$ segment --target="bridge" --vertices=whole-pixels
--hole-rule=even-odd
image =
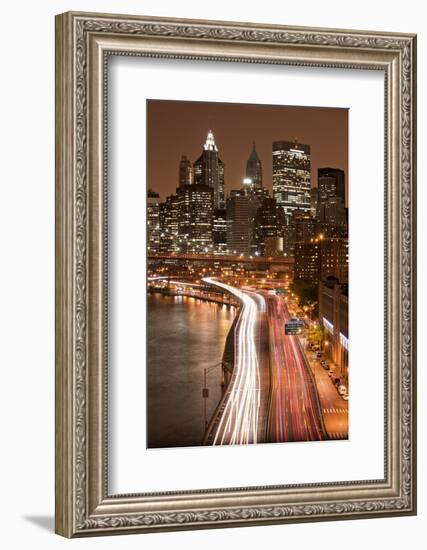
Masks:
[[[294,257],[285,257],[281,258],[275,257],[250,256],[236,255],[215,255],[203,254],[181,253],[151,253],[147,256],[149,261],[163,260],[173,260],[185,262],[195,262],[231,264],[242,264],[258,266],[269,266],[277,268],[281,267],[287,269],[292,269],[294,265]]]

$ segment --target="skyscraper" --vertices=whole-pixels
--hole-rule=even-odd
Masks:
[[[347,214],[341,197],[329,197],[326,201],[322,201],[319,206],[318,211],[318,218],[319,222],[325,222],[331,224],[334,228],[343,227],[347,225]]]
[[[317,218],[318,208],[318,188],[316,187],[312,187],[310,191],[310,205],[311,215],[313,218]]]
[[[286,215],[290,216],[292,212],[298,209],[306,212],[310,212],[311,167],[310,150],[310,146],[287,141],[277,141],[272,144],[273,166],[273,195],[279,205],[283,207]]]
[[[227,254],[227,214],[226,209],[215,209],[213,213],[212,239],[213,241],[213,252],[216,254]]]
[[[250,249],[252,238],[253,199],[246,195],[243,190],[239,189],[231,192],[227,202],[227,245],[232,254],[242,254],[247,255],[250,253]]]
[[[159,204],[160,239],[160,252],[166,253],[178,251],[179,246],[178,241],[178,202],[177,195],[171,195],[167,197],[165,201]]]
[[[147,247],[150,252],[159,252],[160,235],[159,214],[159,194],[149,189],[147,193]]]
[[[312,283],[317,284],[319,280],[321,261],[321,242],[317,239],[311,239],[307,241],[300,241],[295,243],[294,254],[295,254],[294,275],[294,280],[301,280]]]
[[[284,213],[282,208],[278,206],[276,200],[273,198],[265,198],[257,211],[254,222],[254,239],[256,247],[255,252],[262,256],[266,255],[266,244],[270,239],[270,245],[273,241],[277,241],[278,236],[282,238],[284,222]]]
[[[341,282],[348,282],[348,239],[339,237],[326,237],[319,235],[308,240],[300,241],[295,243],[295,271],[294,278],[309,281],[314,283],[318,283],[320,279],[330,276],[334,276]]]
[[[259,188],[263,187],[262,164],[256,150],[254,141],[252,151],[247,161],[246,168],[246,178],[250,179],[254,187]]]
[[[341,235],[344,236],[347,234],[347,210],[345,207],[345,174],[343,170],[334,168],[318,168],[318,196],[317,217],[318,223],[324,233],[333,236]]]
[[[193,166],[190,160],[184,155],[182,155],[181,160],[179,166],[179,187],[184,185],[193,184],[194,180],[193,175]]]
[[[183,252],[200,252],[205,253],[212,250],[213,195],[213,189],[206,185],[201,184],[197,185],[185,185],[177,188],[179,249]]]
[[[295,227],[295,243],[300,242],[306,242],[310,240],[315,235],[316,225],[315,221],[310,214],[302,212],[296,211],[292,218],[292,222]]]
[[[337,237],[335,238],[326,238],[322,240],[321,247],[321,261],[320,278],[324,278],[330,276],[334,276],[342,283],[348,283],[348,238]]]
[[[218,155],[218,149],[216,145],[213,133],[210,129],[203,147],[203,151],[199,158],[194,162],[194,179],[195,183],[210,186],[213,190],[214,209],[223,209],[225,206],[224,183],[224,164]]]
[[[319,205],[323,202],[332,197],[340,197],[345,206],[345,174],[343,170],[335,168],[318,168],[318,195]]]

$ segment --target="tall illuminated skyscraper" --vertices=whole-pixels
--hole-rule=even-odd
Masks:
[[[160,237],[160,252],[166,253],[169,252],[177,252],[179,247],[178,222],[178,196],[173,194],[167,197],[165,201],[159,204]]]
[[[150,252],[158,252],[160,244],[160,235],[159,212],[159,194],[149,189],[147,193],[147,247]]]
[[[209,186],[213,189],[214,197],[214,209],[223,209],[225,206],[224,181],[224,162],[219,158],[218,151],[213,134],[210,129],[203,147],[203,151],[199,158],[194,162],[194,179],[196,184],[201,184]]]
[[[203,253],[212,252],[213,245],[212,236],[213,214],[213,191],[211,187],[201,184],[196,185],[185,185],[177,188],[178,220],[178,247],[180,252]]]
[[[252,200],[245,194],[243,190],[233,190],[227,200],[227,227],[228,231],[227,238],[227,245],[232,254],[241,254],[248,255],[250,252],[251,238],[251,204]]]
[[[272,147],[273,175],[273,195],[277,202],[284,210],[286,216],[290,217],[295,210],[299,210],[305,212],[310,212],[311,167],[310,150],[310,146],[287,141],[275,141]]]

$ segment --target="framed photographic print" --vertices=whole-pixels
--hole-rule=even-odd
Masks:
[[[414,35],[66,12],[56,18],[56,263],[56,532],[67,537],[416,514],[415,351],[415,90],[416,40]]]

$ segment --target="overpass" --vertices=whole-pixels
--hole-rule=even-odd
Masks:
[[[180,253],[151,253],[147,256],[149,261],[154,261],[159,260],[163,261],[168,260],[174,260],[184,262],[199,262],[216,264],[220,263],[225,264],[243,264],[247,265],[275,267],[277,269],[281,267],[287,269],[292,269],[294,264],[294,257],[286,257],[282,258],[274,257],[249,256],[235,255],[216,255],[202,254]]]

